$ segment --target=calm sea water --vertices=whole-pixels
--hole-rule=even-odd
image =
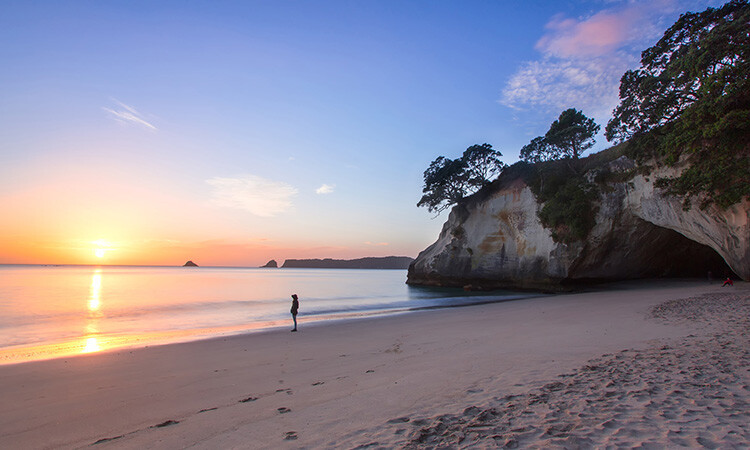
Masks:
[[[529,296],[511,292],[468,293],[461,290],[414,287],[405,285],[406,270],[267,269],[251,268],[230,268],[43,266],[0,265],[0,364],[42,359],[126,347],[175,342],[291,326],[290,309],[292,292],[300,296],[300,328],[313,321],[353,318],[382,314],[401,313],[422,308],[445,307],[504,300]]]

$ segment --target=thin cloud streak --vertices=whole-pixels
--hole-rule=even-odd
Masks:
[[[205,181],[213,188],[213,196],[212,201],[216,206],[245,210],[259,217],[272,217],[287,211],[293,207],[292,198],[298,193],[297,189],[287,183],[270,180],[254,175],[246,175],[238,177],[215,177]]]
[[[102,109],[112,115],[117,120],[122,123],[143,126],[156,132],[157,127],[145,120],[139,112],[133,107],[125,104],[115,99],[113,99],[119,106],[118,110],[105,107],[102,107]]]

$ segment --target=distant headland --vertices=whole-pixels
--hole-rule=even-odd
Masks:
[[[330,259],[332,258],[320,259],[287,259],[281,267],[284,268],[315,268],[340,269],[407,269],[414,258],[401,256],[390,256],[386,257],[370,257],[348,260]]]
[[[183,267],[200,267],[197,264],[190,260],[183,265]]]

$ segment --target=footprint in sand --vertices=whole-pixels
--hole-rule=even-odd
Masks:
[[[311,384],[313,385],[311,386],[316,386],[323,385],[324,383],[323,381],[319,381]]]
[[[167,420],[167,421],[154,425],[150,428],[161,428],[177,424],[179,424],[179,421],[171,420]]]
[[[293,390],[289,388],[285,388],[283,389],[278,389],[277,388],[276,393],[280,393],[284,392],[288,395],[292,395],[293,394]]]
[[[119,435],[117,436],[99,439],[91,445],[95,445],[111,441],[119,439],[123,437],[125,435]]]
[[[289,431],[285,433],[284,441],[285,440],[297,440],[298,438],[297,432],[293,431]]]
[[[387,423],[391,424],[404,423],[411,421],[409,417],[399,417],[389,420]]]
[[[292,411],[290,409],[286,407],[279,407],[281,408],[277,408],[277,410],[280,414],[284,414]]]
[[[251,397],[244,398],[246,399],[244,399],[238,401],[242,403],[251,402],[257,400],[257,397],[249,396]]]

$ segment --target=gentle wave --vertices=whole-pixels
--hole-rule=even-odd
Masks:
[[[290,325],[291,292],[300,294],[300,326],[312,321],[345,319],[426,309],[450,307],[508,300],[531,296],[510,292],[477,293],[460,290],[405,285],[406,271],[382,270],[211,268],[152,267],[22,266],[0,266],[0,362],[15,362],[69,353],[98,351],[125,346],[169,342],[270,329]]]

